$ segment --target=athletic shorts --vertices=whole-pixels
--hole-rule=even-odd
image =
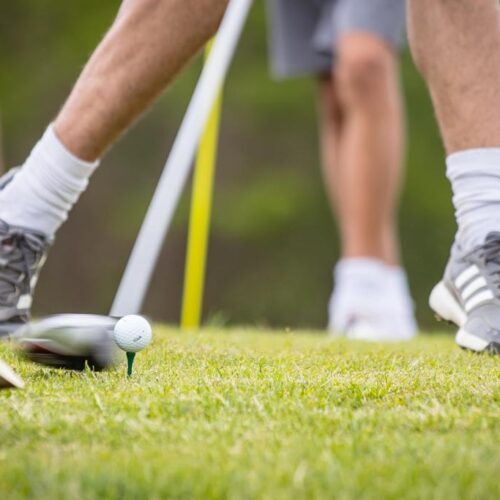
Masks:
[[[357,32],[369,33],[380,37],[398,50],[406,41],[406,25],[405,0],[268,0],[269,14],[269,36],[272,71],[278,77],[287,77],[305,75],[318,75],[330,73],[333,67],[336,41],[342,34]]]

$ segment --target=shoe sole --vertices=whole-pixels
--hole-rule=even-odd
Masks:
[[[448,288],[442,281],[435,286],[430,295],[429,304],[431,308],[435,313],[438,320],[443,320],[451,323],[455,325],[459,328],[455,338],[457,345],[464,349],[476,352],[490,352],[496,354],[500,354],[500,345],[493,342],[489,342],[468,332],[464,327],[467,319],[467,315]]]

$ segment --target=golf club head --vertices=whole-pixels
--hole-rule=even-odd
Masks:
[[[115,365],[117,348],[113,338],[113,330],[117,320],[107,316],[79,314],[65,314],[51,316],[38,320],[30,322],[20,328],[14,333],[12,338],[17,341],[24,356],[31,361],[48,366],[80,371],[88,367],[93,370],[100,371]]]
[[[7,389],[12,388],[21,389],[24,387],[24,383],[22,379],[4,362],[0,360],[0,389]]]

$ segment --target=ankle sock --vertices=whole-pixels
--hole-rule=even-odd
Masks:
[[[453,199],[458,227],[457,240],[463,249],[468,251],[483,243],[489,232],[500,231],[500,148],[483,148],[464,151],[452,154],[447,159],[447,175],[451,183],[453,192]]]
[[[7,186],[0,193],[0,218],[10,225],[22,227],[43,233],[48,237],[52,237],[66,219],[70,210],[87,187],[89,178],[98,165],[99,161],[91,163],[83,161],[75,157],[60,141],[51,125],[36,145],[21,169]]]

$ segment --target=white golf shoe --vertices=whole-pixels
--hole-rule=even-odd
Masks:
[[[350,339],[379,342],[394,342],[411,340],[417,333],[417,325],[414,314],[414,307],[403,270],[399,268],[390,268],[384,264],[368,260],[360,265],[354,262],[354,266],[348,261],[346,266],[342,261],[337,267],[335,272],[336,286],[332,294],[329,304],[329,320],[328,329],[332,335],[344,336]]]

